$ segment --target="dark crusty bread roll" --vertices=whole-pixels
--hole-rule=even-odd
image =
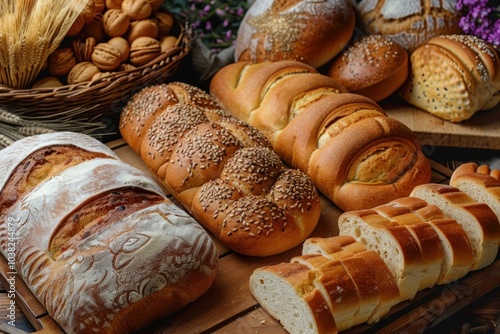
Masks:
[[[328,0],[320,1],[302,0],[290,1],[268,0],[255,0],[246,13],[240,24],[235,43],[235,61],[249,61],[254,62],[288,60],[300,61],[317,68],[325,64],[341,51],[349,41],[353,34],[356,20],[354,7],[349,0]]]
[[[388,37],[404,47],[407,51],[411,52],[434,36],[450,34],[457,34],[462,33],[458,25],[459,14],[455,7],[456,0],[431,1],[433,0],[415,1],[385,0],[362,0],[357,5],[357,10],[360,24],[367,34],[380,34]]]
[[[309,177],[299,170],[286,168],[265,137],[254,128],[222,111],[208,94],[193,86],[178,81],[146,88],[134,95],[121,114],[120,131],[123,137],[157,175],[167,188],[194,217],[230,248],[239,253],[254,256],[266,256],[282,252],[300,244],[308,237],[318,222],[321,210],[318,193]]]
[[[362,37],[352,45],[345,48],[328,67],[327,74],[346,88],[349,92],[363,95],[376,101],[380,101],[386,98],[398,90],[407,79],[409,72],[409,59],[408,52],[400,45],[385,36],[379,35],[368,35]]]
[[[372,100],[358,94],[347,93],[344,87],[331,78],[318,72],[313,68],[303,63],[290,61],[256,63],[240,62],[227,65],[216,73],[210,84],[210,92],[221,107],[240,119],[259,129],[270,141],[274,149],[284,161],[308,174],[318,189],[343,210],[369,208],[409,194],[416,185],[429,182],[431,173],[429,161],[424,156],[414,133],[402,123],[386,115],[381,107]]]
[[[409,79],[401,88],[399,93],[408,103],[442,119],[453,122],[460,122],[471,118],[477,111],[494,108],[500,101],[500,56],[492,45],[475,36],[469,35],[444,35],[432,38],[413,52],[410,59],[411,66]]]
[[[3,150],[0,155],[0,217],[1,253],[8,259],[15,255],[14,269],[66,333],[131,333],[180,309],[206,292],[213,282],[217,271],[218,257],[216,248],[208,234],[193,219],[167,199],[157,183],[137,169],[119,160],[105,145],[86,135],[62,132],[28,137],[18,141]]]

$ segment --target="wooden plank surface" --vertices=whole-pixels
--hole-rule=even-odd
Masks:
[[[219,272],[214,283],[207,293],[175,314],[142,330],[138,334],[182,333],[251,334],[287,334],[281,325],[260,307],[250,292],[248,284],[249,278],[254,269],[266,265],[289,261],[294,256],[300,254],[301,246],[271,257],[257,258],[240,255],[231,251],[212,236],[220,255]],[[481,271],[471,273],[465,277],[453,283],[420,291],[412,301],[406,301],[394,306],[390,313],[375,325],[359,325],[343,333],[354,334],[370,332],[397,333],[408,332],[408,327],[412,330],[431,327],[446,320],[447,317],[481,297],[500,287],[500,255],[494,263]],[[9,301],[5,290],[0,292],[0,333],[19,334],[38,330],[38,333],[57,333],[58,328],[50,317],[40,308],[21,281],[16,281],[16,289],[20,296],[16,297],[16,328],[6,324],[7,308]],[[317,227],[310,236],[326,237],[338,234],[337,220],[342,211],[322,196],[322,214]],[[140,158],[120,139],[109,144],[121,159],[157,179]],[[448,183],[451,171],[440,165],[433,163],[432,183]],[[30,321],[35,322],[33,330],[27,330]],[[35,314],[24,315],[21,310],[31,311]],[[174,203],[179,204],[171,197]]]
[[[380,103],[389,116],[394,118],[400,121],[414,131],[419,139],[422,145],[471,148],[500,150],[500,105],[490,110],[480,111],[475,114],[468,120],[458,123],[454,123],[443,120],[422,110],[411,106],[397,97],[394,96]]]

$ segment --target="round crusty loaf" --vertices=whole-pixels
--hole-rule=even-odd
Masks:
[[[399,89],[407,79],[409,72],[409,57],[407,52],[404,48],[387,37],[380,35],[369,35],[363,37],[354,44],[344,49],[331,64],[327,70],[327,74],[346,88],[349,92],[362,95],[377,101],[383,100]]]
[[[400,90],[400,94],[407,102],[440,118],[453,122],[458,122],[470,119],[477,111],[494,108],[500,101],[500,57],[492,45],[477,37],[470,35],[444,35],[433,38],[413,52],[411,59],[410,77]]]
[[[317,68],[325,64],[343,49],[350,39],[354,31],[356,17],[354,7],[349,0],[330,0],[320,1],[300,0],[296,1],[256,0],[248,10],[240,24],[235,44],[235,60],[240,61],[249,61],[256,62],[265,61],[294,60],[303,62]]]
[[[214,281],[217,271],[218,256],[216,248],[206,231],[189,216],[166,198],[158,184],[137,169],[121,161],[103,144],[83,134],[60,132],[24,138],[5,148],[0,156],[0,219],[1,253],[7,258],[15,257],[15,268],[23,280],[53,318],[66,333],[129,333],[134,332],[176,311],[203,295]]]
[[[178,82],[174,82],[144,89],[135,95],[122,112],[120,122],[120,130],[123,137],[157,175],[166,187],[195,218],[231,249],[242,254],[254,256],[266,256],[282,252],[298,245],[309,236],[318,222],[321,210],[318,193],[309,177],[297,170],[286,169],[266,138],[256,129],[218,109],[210,95],[193,86]]]
[[[433,37],[438,35],[455,34],[462,33],[458,25],[459,15],[455,7],[456,0],[431,1],[433,0],[415,1],[387,0],[361,0],[357,6],[359,18],[359,22],[367,34],[378,34],[386,36],[390,38],[395,42],[401,45],[410,53]]]

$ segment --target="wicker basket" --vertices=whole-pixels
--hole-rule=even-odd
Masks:
[[[192,34],[187,27],[180,26],[178,38],[174,48],[147,64],[132,70],[117,72],[94,81],[53,88],[29,89],[13,89],[0,85],[0,107],[10,112],[49,117],[63,111],[75,110],[80,120],[95,118],[98,115],[104,115],[115,112],[119,112],[134,93],[147,86],[166,81],[175,74],[182,64],[185,57],[189,52],[192,45]]]

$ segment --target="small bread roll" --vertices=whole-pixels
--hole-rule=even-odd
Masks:
[[[409,57],[407,52],[404,48],[387,37],[379,35],[369,35],[361,38],[358,42],[343,50],[330,66],[327,74],[346,88],[350,92],[366,96],[376,101],[383,100],[396,91],[407,79],[409,72]]]
[[[345,47],[353,34],[356,20],[354,7],[349,0],[336,0],[314,1],[301,0],[288,2],[271,0],[256,0],[248,10],[240,25],[235,43],[235,60],[240,61],[249,61],[254,62],[288,60],[300,61],[317,68],[327,63]]]

